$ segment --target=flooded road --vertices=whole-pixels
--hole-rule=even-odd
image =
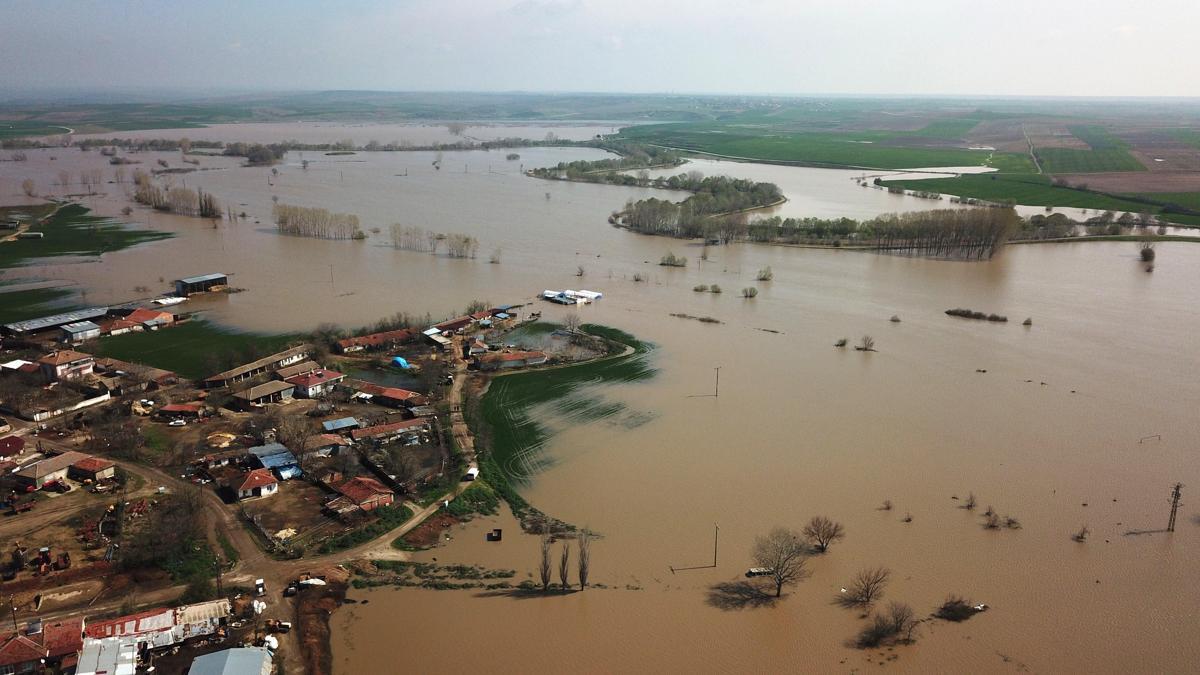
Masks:
[[[534,180],[519,174],[525,168],[598,155],[590,150],[522,149],[517,163],[498,153],[447,153],[438,172],[430,152],[317,157],[306,173],[292,154],[268,186],[269,169],[240,169],[232,159],[202,159],[207,170],[180,178],[233,202],[253,218],[235,225],[135,211],[136,221],[178,233],[177,238],[105,256],[101,262],[40,267],[37,274],[82,284],[94,303],[129,299],[140,284],[159,290],[176,277],[222,270],[246,293],[184,304],[230,326],[258,330],[304,330],[326,320],[355,326],[398,311],[445,316],[475,298],[516,303],[546,288],[594,288],[606,299],[581,309],[537,305],[551,321],[573,312],[652,342],[655,376],[642,382],[589,386],[587,395],[619,404],[629,415],[574,419],[550,405],[540,410],[548,468],[532,477],[522,493],[541,510],[604,535],[593,546],[593,581],[607,587],[556,598],[483,597],[478,591],[372,590],[351,593],[370,602],[345,607],[334,616],[336,672],[453,671],[693,671],[1176,672],[1192,670],[1199,656],[1200,536],[1196,506],[1185,506],[1175,534],[1123,535],[1166,526],[1170,485],[1200,486],[1197,355],[1189,348],[1200,328],[1193,289],[1200,287],[1200,246],[1159,243],[1155,272],[1144,272],[1132,242],[1011,246],[989,263],[956,263],[840,251],[742,245],[711,248],[708,263],[686,242],[636,235],[605,224],[608,213],[655,191]],[[708,589],[742,575],[754,537],[779,524],[798,529],[813,515],[827,515],[845,524],[848,537],[808,563],[812,575],[773,607],[738,610]],[[917,644],[883,653],[900,657],[881,668],[880,650],[861,652],[845,645],[865,622],[831,603],[857,570],[880,564],[894,571],[885,598],[908,602],[924,617],[953,592],[992,607],[964,624],[924,623]],[[450,544],[416,557],[515,569],[519,581],[535,570],[538,544],[505,515],[456,529]],[[284,202],[358,213],[371,236],[364,243],[281,237],[268,222],[272,194]],[[477,260],[459,260],[393,249],[386,230],[394,222],[474,235],[482,242]],[[828,178],[848,185],[838,215],[869,216],[928,203],[857,187],[849,178]],[[793,209],[811,202],[814,216],[835,186],[821,173],[784,188]],[[0,190],[11,203],[22,171],[53,177],[56,167],[38,152],[22,165],[0,164]],[[1021,530],[985,531],[980,513],[989,505],[1020,520]],[[955,319],[942,313],[953,306],[1008,315],[1006,325]],[[877,353],[834,349],[834,340],[873,335]],[[676,568],[710,563],[714,525],[720,525],[718,567],[671,573]],[[125,204],[115,196],[84,200],[106,216]],[[690,258],[683,270],[655,264],[668,250]],[[504,542],[484,543],[483,531],[504,526]],[[719,295],[692,292],[693,285],[716,283],[726,290]],[[721,325],[676,318],[671,313],[716,317]],[[754,282],[757,269],[770,265],[775,281]],[[1084,524],[1093,532],[1085,544],[1070,539]],[[959,508],[970,492],[980,500],[975,512]],[[739,297],[749,285],[760,289],[754,300]],[[709,395],[720,366],[720,397]]]

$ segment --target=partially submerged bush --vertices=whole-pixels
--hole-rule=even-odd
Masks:
[[[747,287],[742,289],[742,296],[745,298],[752,298],[756,297],[758,293],[758,289],[754,287]]]
[[[907,604],[896,602],[891,602],[886,612],[873,615],[867,626],[861,630],[855,642],[856,646],[863,649],[877,647],[884,644],[905,642],[910,644],[914,639],[914,634],[920,622],[915,617],[912,608]]]
[[[835,342],[835,347],[842,348],[846,347],[848,343],[848,338],[843,337]]]
[[[718,294],[722,293],[722,290],[720,286],[716,284],[714,284],[709,287],[709,290],[711,293]]]
[[[935,612],[934,616],[941,619],[953,622],[961,622],[966,620],[978,613],[985,610],[978,608],[969,601],[958,595],[951,594]]]
[[[701,284],[693,287],[693,291],[698,292],[708,292],[710,288],[707,284]]]
[[[978,320],[985,320],[995,322],[1007,322],[1007,317],[1002,315],[994,314],[985,314],[987,313],[961,308],[957,308],[944,311],[947,315]]]
[[[773,280],[773,272],[771,267],[767,266],[759,270],[756,276],[756,281],[769,281]]]
[[[686,267],[687,263],[687,257],[677,256],[671,252],[669,252],[660,259],[660,266],[682,267]]]
[[[1140,247],[1139,252],[1141,261],[1146,262],[1151,262],[1155,260],[1156,254],[1154,242],[1143,242]]]

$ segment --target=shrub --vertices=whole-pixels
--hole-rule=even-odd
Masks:
[[[711,288],[705,284],[695,285],[693,289],[695,292],[708,292]]]
[[[771,267],[767,266],[759,270],[756,276],[756,281],[769,281],[773,280],[773,272]]]
[[[835,347],[842,348],[846,347],[848,343],[848,338],[843,337],[835,342]]]
[[[953,622],[961,622],[970,618],[981,611],[977,609],[969,601],[958,595],[951,594],[935,612],[934,615],[938,618]]]
[[[747,287],[742,289],[742,298],[752,298],[756,297],[758,293],[758,289],[754,287]]]
[[[709,287],[709,290],[711,293],[718,294],[722,293],[722,290],[720,286],[716,284],[714,284]]]
[[[1146,262],[1151,262],[1155,260],[1156,254],[1155,247],[1152,242],[1145,242],[1140,246],[1139,253],[1141,261]]]
[[[687,263],[687,257],[677,256],[670,252],[669,252],[661,258],[660,263],[661,266],[679,267],[686,267]]]

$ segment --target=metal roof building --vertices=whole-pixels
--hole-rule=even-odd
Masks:
[[[93,307],[39,318],[5,324],[3,329],[10,335],[26,335],[53,329],[68,324],[106,317],[109,307]]]
[[[239,647],[195,657],[189,671],[189,675],[270,675],[272,668],[272,659],[270,651],[264,647]]]
[[[301,475],[298,460],[288,448],[278,443],[272,443],[261,446],[253,447],[248,450],[249,454],[253,455],[264,469],[272,470],[278,475],[280,479],[285,480]]]
[[[358,428],[361,426],[359,421],[353,417],[342,418],[323,422],[322,425],[325,430],[331,432]]]
[[[193,293],[205,292],[216,286],[226,285],[228,282],[228,275],[221,273],[212,273],[208,274],[195,276],[178,279],[174,281],[177,296],[186,297]]]

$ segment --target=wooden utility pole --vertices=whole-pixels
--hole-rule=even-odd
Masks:
[[[717,550],[719,531],[719,525],[715,525],[714,540],[714,553],[713,568],[717,567]]]
[[[715,382],[714,397],[719,397],[719,372],[722,367],[715,367],[715,375],[716,373]]]
[[[1178,508],[1180,504],[1182,483],[1176,483],[1172,491],[1172,503],[1169,521],[1167,528],[1167,532],[1174,532]]]

